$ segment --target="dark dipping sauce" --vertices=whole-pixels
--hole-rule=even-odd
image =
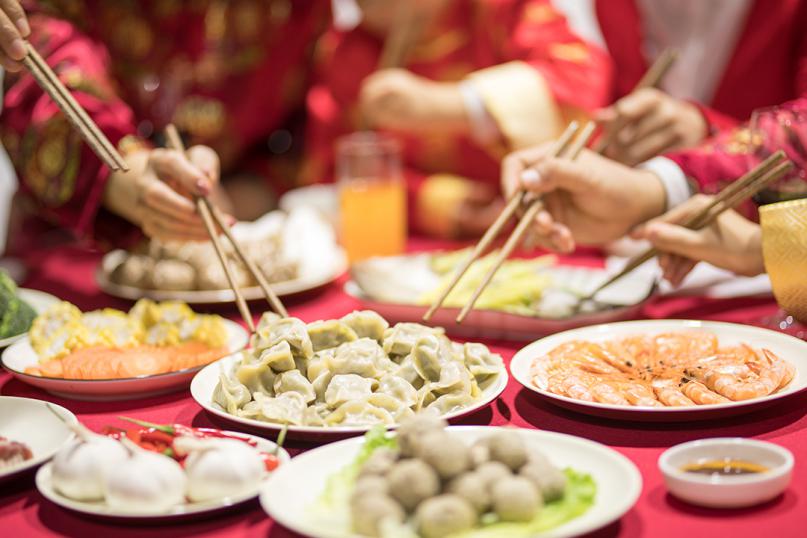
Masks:
[[[747,475],[768,472],[768,468],[759,464],[742,460],[728,459],[712,460],[688,464],[681,467],[681,470],[690,473],[710,475],[720,475],[724,476],[735,475]]]

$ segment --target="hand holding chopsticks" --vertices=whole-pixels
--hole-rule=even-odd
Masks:
[[[261,287],[267,300],[275,311],[283,317],[288,317],[288,313],[285,308],[271,288],[263,273],[245,252],[230,230],[219,210],[211,203],[207,197],[199,196],[196,200],[196,206],[199,213],[202,218],[230,286],[234,293],[239,310],[250,331],[255,332],[253,317],[236,281],[229,261],[219,239],[218,228],[222,231],[232,245],[239,258]],[[167,125],[166,132],[168,147],[184,152],[184,145],[174,125]]]

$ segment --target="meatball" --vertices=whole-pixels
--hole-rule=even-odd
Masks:
[[[512,476],[500,481],[493,485],[492,492],[492,503],[494,511],[502,521],[523,522],[532,520],[538,513],[543,505],[543,501],[539,492],[532,482],[523,477]]]
[[[376,537],[381,535],[381,525],[383,521],[390,519],[401,524],[405,518],[405,514],[400,505],[388,496],[384,495],[369,495],[363,497],[357,502],[353,503],[351,513],[354,530],[358,533],[363,535]]]
[[[536,457],[531,454],[530,459],[526,465],[519,472],[520,475],[530,480],[541,493],[545,502],[551,502],[562,498],[565,492],[566,484],[566,476],[562,471],[553,465],[542,455]]]
[[[418,508],[415,517],[417,528],[420,535],[425,538],[438,538],[472,529],[477,522],[477,515],[469,503],[459,496],[450,494],[443,494],[424,501]]]
[[[499,461],[489,461],[479,466],[475,471],[484,485],[489,491],[495,483],[508,477],[512,476],[510,469]]]
[[[486,462],[490,461],[490,451],[488,438],[483,438],[476,441],[470,448],[470,455],[472,466],[476,468]]]
[[[441,431],[447,426],[447,422],[443,419],[439,417],[427,414],[421,414],[403,423],[398,429],[398,443],[402,457],[413,457],[416,452],[416,446],[426,433],[434,431]]]
[[[152,259],[145,256],[133,255],[128,255],[124,261],[115,268],[111,274],[111,279],[115,282],[119,284],[136,287],[147,287],[150,282],[150,274],[154,263]]]
[[[439,476],[428,464],[416,459],[410,459],[397,462],[390,470],[387,476],[390,493],[408,511],[412,511],[424,500],[437,494],[440,488]]]
[[[358,478],[351,498],[351,502],[355,502],[363,497],[367,495],[387,495],[389,490],[389,485],[387,481],[384,477],[377,475],[368,475]]]
[[[446,488],[446,492],[460,496],[471,504],[479,514],[485,513],[489,509],[491,502],[489,489],[478,472],[473,471],[459,475],[449,482]]]
[[[434,431],[425,435],[416,447],[416,453],[418,457],[428,464],[432,466],[442,479],[448,480],[462,473],[471,467],[469,448],[462,440],[444,431]]]
[[[360,471],[360,476],[373,475],[385,475],[397,460],[397,453],[389,448],[380,448],[375,450],[365,462]]]
[[[526,463],[528,458],[528,454],[524,442],[517,433],[508,431],[501,431],[491,436],[488,441],[490,452],[490,458],[495,461],[498,461],[504,464],[512,470],[516,471]]]
[[[196,273],[190,265],[184,262],[176,260],[160,260],[154,263],[151,279],[151,285],[154,289],[161,290],[169,290],[182,291],[195,289],[196,283]]]

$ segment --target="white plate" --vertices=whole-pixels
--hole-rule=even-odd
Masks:
[[[516,431],[526,442],[540,448],[555,465],[563,468],[571,467],[576,471],[590,474],[596,482],[597,490],[594,504],[585,514],[539,536],[543,538],[556,538],[576,536],[598,529],[622,517],[635,503],[642,489],[642,478],[636,466],[625,457],[604,445],[570,435],[533,430],[507,428],[507,431]],[[328,478],[353,462],[364,442],[364,438],[353,438],[317,448],[300,455],[274,473],[261,493],[261,504],[269,515],[284,526],[294,531],[319,538],[344,538],[356,536],[347,529],[338,527],[331,522],[318,521],[309,511],[323,491]],[[468,445],[503,428],[479,426],[448,427],[449,432],[461,437]]]
[[[76,423],[77,419],[73,413],[61,406],[34,399],[5,396],[0,396],[0,434],[10,440],[24,443],[32,450],[33,458],[15,466],[0,470],[0,483],[38,466],[51,459],[56,452],[74,436],[68,426],[48,409],[48,404],[68,422]]]
[[[36,290],[25,288],[18,288],[18,294],[19,298],[26,302],[34,309],[37,314],[41,314],[51,306],[60,301],[60,299],[48,293]],[[27,335],[27,331],[18,335],[0,339],[0,349],[7,347],[20,340]]]
[[[654,274],[631,274],[597,294],[597,299],[608,305],[593,312],[582,312],[569,317],[543,317],[518,314],[497,310],[473,309],[461,325],[454,322],[461,309],[453,307],[444,307],[437,310],[428,325],[445,327],[449,334],[480,338],[501,338],[515,340],[530,341],[539,336],[583,326],[637,318],[656,289]],[[419,253],[414,255],[372,258],[356,265],[351,269],[352,280],[345,284],[345,292],[361,301],[363,307],[376,311],[392,323],[403,321],[421,320],[429,306],[416,304],[417,299],[440,284],[440,278],[431,268],[432,253]],[[552,265],[535,271],[549,274],[555,283],[547,289],[551,290],[566,287],[582,295],[592,291],[615,271],[603,269],[563,265]]]
[[[186,291],[152,290],[114,283],[108,278],[113,269],[119,265],[127,254],[122,250],[116,250],[105,255],[96,273],[96,281],[100,289],[112,296],[135,301],[144,297],[157,301],[180,301],[190,304],[212,304],[231,303],[235,301],[234,293],[231,289],[217,290],[190,290]],[[329,265],[321,267],[321,270],[304,277],[270,284],[271,289],[279,296],[287,296],[317,289],[331,283],[344,273],[348,269],[347,257],[342,249],[336,249],[336,254],[329,261]],[[244,298],[249,301],[264,299],[263,289],[258,286],[240,288]]]
[[[730,323],[687,320],[648,320],[623,322],[582,328],[553,335],[537,341],[520,350],[513,358],[510,364],[510,370],[514,378],[525,387],[550,402],[565,408],[582,413],[616,419],[660,422],[711,419],[747,413],[773,404],[807,389],[807,343],[791,336],[762,328]],[[796,375],[786,388],[772,395],[750,400],[720,404],[689,407],[633,407],[582,401],[541,390],[532,384],[530,370],[533,359],[546,353],[564,342],[580,339],[598,341],[631,335],[694,330],[708,331],[717,335],[722,346],[744,342],[756,348],[767,348],[796,367]]]
[[[189,382],[203,366],[163,374],[132,378],[101,380],[73,380],[57,378],[50,378],[26,374],[24,369],[38,365],[38,356],[27,337],[5,350],[2,355],[3,366],[15,377],[21,381],[61,397],[78,400],[103,401],[128,400],[132,398],[143,398],[173,392],[187,387]],[[224,319],[228,337],[228,351],[233,353],[244,348],[248,342],[247,332],[237,323]]]
[[[263,488],[266,479],[254,490],[243,494],[214,501],[196,502],[187,502],[173,508],[166,512],[146,513],[134,513],[109,507],[102,501],[92,502],[76,501],[68,498],[56,491],[52,484],[52,464],[48,463],[41,468],[36,474],[36,486],[40,493],[48,500],[66,509],[97,518],[123,520],[131,522],[156,522],[197,517],[241,504],[255,498]],[[246,434],[233,432],[226,433],[255,441],[258,449],[264,452],[272,452],[276,446],[274,442]],[[282,468],[290,463],[290,457],[285,449],[279,448],[278,457],[281,463],[278,469]],[[271,472],[266,478],[272,477]]]
[[[248,431],[271,432],[278,432],[283,428],[282,424],[261,421],[239,417],[230,414],[213,402],[213,395],[219,380],[221,369],[229,372],[234,363],[241,358],[236,354],[221,359],[206,366],[198,372],[191,383],[191,394],[195,401],[207,411],[231,423],[237,424]],[[373,425],[357,426],[343,426],[325,427],[288,425],[288,436],[296,438],[343,437],[363,434],[373,427]],[[470,414],[483,408],[495,400],[505,389],[508,378],[506,368],[503,367],[495,382],[485,388],[478,401],[465,408],[443,415],[447,419],[453,419]]]

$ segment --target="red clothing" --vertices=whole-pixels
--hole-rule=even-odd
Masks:
[[[113,0],[39,2],[29,6],[33,43],[109,139],[125,152],[142,144],[172,121],[192,144],[208,144],[219,153],[224,173],[255,156],[255,150],[265,150],[269,138],[287,122],[292,112],[302,104],[311,46],[327,20],[328,0],[217,0],[120,2]],[[63,115],[27,72],[8,77],[0,133],[21,181],[21,191],[36,200],[38,212],[61,226],[81,234],[93,232],[109,172],[69,126]]]
[[[611,67],[604,52],[584,42],[570,31],[564,18],[545,0],[454,0],[424,34],[408,59],[406,68],[416,74],[433,80],[450,81],[472,80],[483,69],[515,62],[526,70],[546,88],[546,99],[537,105],[546,117],[533,117],[534,127],[544,127],[552,121],[562,128],[570,117],[580,116],[606,103]],[[359,129],[357,102],[363,79],[376,70],[382,46],[381,40],[360,27],[347,33],[331,29],[319,41],[315,80],[307,98],[308,124],[304,181],[314,182],[332,179],[333,142],[339,136]],[[425,220],[438,219],[419,200],[424,185],[436,174],[453,174],[467,180],[488,184],[495,193],[499,187],[499,160],[506,152],[526,143],[537,143],[557,135],[558,128],[548,129],[541,139],[530,140],[523,129],[509,131],[503,109],[525,103],[511,99],[500,109],[493,110],[483,95],[485,104],[502,132],[504,140],[496,148],[482,147],[467,136],[402,136],[410,197],[410,224],[423,231]],[[510,86],[497,74],[500,101],[507,101],[506,91],[520,84],[514,79]],[[456,181],[449,187],[440,187],[441,197],[458,186]],[[529,98],[537,101],[543,97],[533,94]],[[524,111],[518,121],[525,122]]]
[[[739,36],[734,52],[726,67],[711,103],[696,103],[701,109],[712,133],[735,126],[749,119],[753,110],[779,104],[801,97],[807,97],[807,0],[755,0],[748,12],[745,25]],[[643,55],[641,18],[634,0],[596,0],[596,11],[602,33],[615,65],[613,100],[618,99],[631,91],[652,62]]]

